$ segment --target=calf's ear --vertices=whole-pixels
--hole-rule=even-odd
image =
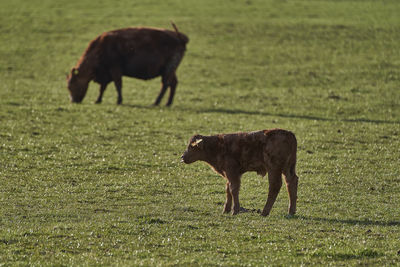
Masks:
[[[197,140],[191,143],[191,145],[192,147],[199,146],[199,142],[200,143],[204,140],[202,139],[197,139]]]

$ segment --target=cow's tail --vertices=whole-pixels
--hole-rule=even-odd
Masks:
[[[179,32],[179,31],[176,25],[172,20],[171,22],[172,26],[174,29],[179,39],[185,44],[189,42],[189,41],[188,37],[184,34]]]

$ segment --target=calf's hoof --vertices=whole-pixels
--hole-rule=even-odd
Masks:
[[[292,219],[297,217],[293,214],[289,214],[284,217],[287,219]]]
[[[236,209],[232,209],[232,215],[236,215],[239,214],[240,210],[240,208]]]
[[[288,215],[286,215],[286,218],[294,218],[295,216],[295,211],[289,211]]]
[[[245,213],[249,212],[249,210],[245,208],[241,207],[240,208],[239,212],[241,213]]]
[[[230,207],[226,207],[226,205],[223,210],[223,214],[230,213],[231,212],[231,208]]]

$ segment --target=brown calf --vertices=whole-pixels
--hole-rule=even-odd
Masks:
[[[173,23],[174,31],[164,29],[148,28],[142,27],[121,29],[103,33],[92,41],[76,65],[71,71],[67,78],[71,102],[81,103],[87,91],[89,83],[92,80],[100,84],[100,92],[98,97],[96,103],[101,103],[103,94],[108,84],[113,81],[116,87],[118,95],[117,103],[122,104],[122,76],[133,77],[146,80],[154,78],[158,76],[162,76],[162,85],[161,90],[154,104],[155,105],[159,104],[168,87],[170,88],[170,92],[167,106],[172,104],[173,99],[177,84],[176,70],[183,56],[186,49],[186,45],[189,40],[187,36],[179,32],[176,26]]]
[[[297,146],[297,142],[294,134],[288,131],[280,129],[274,129],[245,133],[224,134],[209,136],[196,135],[191,138],[187,149],[182,156],[182,162],[189,164],[199,160],[207,163],[218,173],[222,176],[227,179],[226,188],[226,201],[224,207],[224,213],[230,212],[234,215],[240,212],[239,195],[241,177],[245,172],[252,171],[256,171],[258,175],[265,176],[268,171],[269,187],[268,198],[261,215],[268,216],[280,190],[282,183],[282,174],[284,174],[287,188],[289,195],[289,214],[294,216],[296,209],[298,178],[295,172]]]

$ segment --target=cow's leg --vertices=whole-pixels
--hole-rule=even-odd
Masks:
[[[153,105],[159,105],[159,104],[165,93],[168,87],[168,83],[167,82],[165,77],[164,79],[164,75],[162,79],[162,84],[160,92],[156,100]]]
[[[231,211],[232,207],[232,195],[230,191],[229,182],[230,181],[227,181],[226,186],[226,201],[224,206],[224,210],[223,213],[229,213]]]
[[[166,105],[169,106],[172,104],[173,100],[177,85],[178,81],[176,75],[176,73],[173,73],[173,76],[171,77],[169,87],[170,85],[170,91],[168,101]]]
[[[166,105],[169,106],[172,104],[173,98],[176,90],[177,82],[176,74],[176,70],[180,63],[183,57],[184,52],[182,51],[177,51],[175,53],[167,64],[165,68],[164,74],[162,76],[162,86],[159,94],[154,104],[154,105],[158,105],[160,102],[166,91],[169,86],[170,88],[170,93],[168,101]]]
[[[122,76],[121,71],[120,71],[117,69],[113,69],[111,72],[112,79],[115,85],[117,92],[118,95],[117,104],[121,104],[122,102]]]
[[[286,186],[288,191],[289,197],[289,204],[288,211],[289,215],[294,215],[296,211],[297,194],[298,184],[298,176],[294,173],[292,174],[285,174],[285,178]]]
[[[95,103],[97,104],[102,102],[102,100],[103,94],[107,86],[107,84],[101,84],[100,86],[99,93],[98,97]]]
[[[282,185],[282,174],[281,170],[270,170],[269,172],[268,170],[269,187],[268,198],[265,206],[261,214],[263,216],[268,216],[270,212],[279,192]]]

